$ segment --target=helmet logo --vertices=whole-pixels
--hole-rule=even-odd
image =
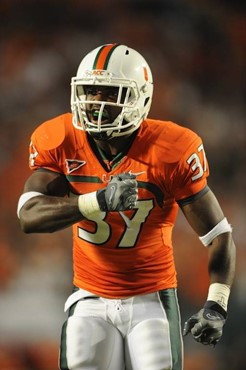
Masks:
[[[102,76],[110,74],[106,71],[102,70],[86,70],[85,72],[85,76]]]

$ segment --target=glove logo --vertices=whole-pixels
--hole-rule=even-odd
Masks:
[[[112,204],[113,198],[114,195],[116,190],[116,186],[115,185],[111,185],[110,191],[109,202],[110,206]]]
[[[216,315],[212,315],[211,313],[206,313],[205,315],[205,319],[206,318],[209,320],[217,320],[221,318]]]

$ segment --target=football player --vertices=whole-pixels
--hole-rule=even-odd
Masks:
[[[18,204],[18,214],[22,230],[26,233],[49,233],[71,226],[73,230],[73,281],[74,289],[64,305],[69,316],[62,328],[59,369],[138,370],[182,370],[183,352],[179,310],[176,292],[177,283],[172,244],[172,232],[179,206],[204,246],[208,248],[210,284],[204,306],[185,323],[183,335],[191,333],[195,340],[203,344],[214,345],[220,340],[227,315],[227,306],[235,267],[235,247],[231,236],[232,229],[207,182],[209,171],[202,140],[196,133],[175,123],[146,118],[151,106],[153,90],[152,74],[149,66],[141,54],[129,47],[117,44],[107,44],[97,48],[84,57],[71,84],[71,111],[41,124],[32,134],[30,146],[30,167],[33,173],[27,180]]]

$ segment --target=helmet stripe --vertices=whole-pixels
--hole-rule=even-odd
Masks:
[[[93,65],[93,69],[98,69],[103,70],[107,69],[107,68],[109,61],[111,55],[114,50],[120,44],[107,44],[109,45],[105,45],[100,48],[97,54]]]

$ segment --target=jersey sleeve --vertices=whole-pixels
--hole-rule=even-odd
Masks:
[[[35,170],[41,168],[47,169],[56,172],[61,173],[62,171],[61,167],[59,163],[59,149],[64,140],[65,134],[64,126],[60,119],[53,119],[42,124],[32,133],[29,149],[29,166],[31,170]]]
[[[209,169],[208,164],[205,153],[204,147],[202,141],[200,137],[193,133],[190,138],[190,142],[187,148],[177,164],[172,176],[172,192],[176,202],[186,198],[194,195],[198,193],[206,187],[207,183],[207,178],[209,174]]]

